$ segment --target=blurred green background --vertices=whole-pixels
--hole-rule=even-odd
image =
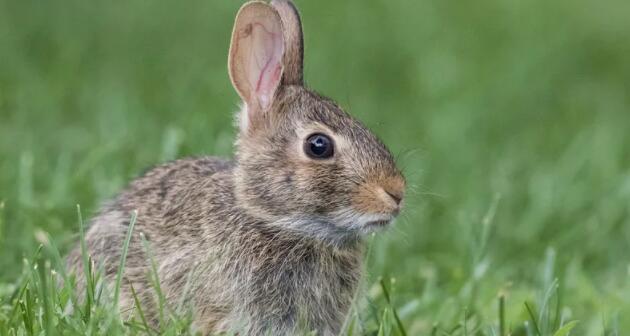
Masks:
[[[379,0],[295,0],[302,13],[305,35],[305,75],[309,86],[333,98],[382,137],[398,157],[411,186],[403,217],[391,231],[372,240],[365,294],[371,301],[360,312],[367,321],[383,299],[379,276],[391,283],[392,301],[410,335],[428,334],[435,328],[445,332],[467,318],[481,332],[491,335],[498,322],[498,295],[506,296],[506,321],[518,335],[529,318],[524,302],[543,310],[547,288],[560,303],[558,313],[564,321],[579,320],[575,335],[622,335],[630,326],[630,2],[619,0],[527,1]],[[76,204],[81,204],[86,218],[144,169],[163,161],[190,155],[231,155],[235,131],[231,122],[239,100],[228,80],[226,65],[232,22],[241,1],[79,1],[0,0],[0,294],[2,306],[19,283],[23,259],[32,257],[45,231],[64,253],[77,241]]]

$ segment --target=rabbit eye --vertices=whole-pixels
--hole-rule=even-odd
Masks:
[[[326,135],[320,133],[316,133],[309,136],[306,140],[304,144],[304,151],[310,158],[315,159],[326,159],[332,157],[334,153],[334,144],[332,139]]]

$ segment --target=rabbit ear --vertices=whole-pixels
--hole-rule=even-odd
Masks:
[[[285,49],[283,60],[284,68],[282,83],[289,85],[303,85],[303,36],[301,20],[298,10],[292,2],[288,0],[274,0],[270,3],[278,12],[282,20]]]
[[[230,77],[234,87],[243,100],[247,105],[244,112],[240,117],[247,124],[267,110],[271,106],[276,90],[279,86],[283,71],[282,60],[284,52],[284,43],[281,19],[277,11],[269,5],[260,1],[252,1],[242,6],[236,17],[230,47],[228,65]]]

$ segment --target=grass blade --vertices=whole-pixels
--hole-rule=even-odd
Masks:
[[[139,299],[138,300],[137,294],[132,284],[130,282],[129,284],[130,288],[132,296],[133,296],[134,302],[142,323],[148,333],[151,333],[152,329],[148,324]]]
[[[403,324],[399,317],[399,316],[396,310],[392,305],[391,302],[391,298],[388,290],[383,279],[380,279],[380,284],[384,294],[387,303],[390,308],[391,308],[393,317],[394,317],[397,327],[399,331],[403,336],[407,336],[407,334]]]
[[[542,336],[542,334],[539,328],[536,320],[536,316],[529,304],[526,302],[525,301],[525,306],[529,315],[534,328],[534,330],[538,336]]]
[[[137,217],[137,210],[134,210],[132,213],[127,233],[126,238],[123,245],[122,252],[115,285],[114,297],[113,301],[114,307],[118,307],[120,291],[121,283],[124,271],[125,264],[128,252],[130,242]]]
[[[563,326],[552,335],[554,336],[568,336],[571,331],[579,322],[580,321],[574,320],[576,321],[571,321],[566,324]]]
[[[499,313],[499,336],[505,336],[505,297],[502,293],[499,297],[499,309],[498,307]]]
[[[80,246],[83,263],[83,271],[86,283],[85,284],[86,295],[86,299],[84,311],[84,320],[86,323],[90,320],[93,303],[94,299],[93,295],[94,291],[94,286],[92,273],[91,268],[91,263],[89,255],[87,248],[85,237],[85,232],[84,223],[82,218],[81,209],[79,204],[77,204],[77,213],[80,232]]]

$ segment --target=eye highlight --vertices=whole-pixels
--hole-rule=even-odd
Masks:
[[[304,144],[303,149],[307,156],[313,159],[326,159],[332,157],[334,154],[334,143],[332,139],[328,136],[324,134],[320,133],[316,133],[307,137]]]

